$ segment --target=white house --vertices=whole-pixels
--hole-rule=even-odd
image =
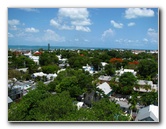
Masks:
[[[104,62],[101,62],[101,64],[104,68],[108,63]]]
[[[33,75],[32,76],[36,78],[36,77],[40,76],[38,77],[46,76],[48,75],[42,72],[37,72],[39,73],[33,73]]]
[[[51,80],[50,79],[52,78],[53,79],[57,77],[57,74],[55,73],[53,74],[47,74],[47,79]]]
[[[39,56],[29,56],[29,58],[33,60],[38,66],[39,63]]]
[[[158,85],[157,84],[153,84],[153,82],[152,81],[142,80],[138,80],[137,84],[141,86],[143,87],[141,87],[138,89],[137,90],[134,86],[134,90],[136,91],[145,92],[151,92],[152,90],[157,91],[158,89]],[[151,88],[147,90],[142,86],[146,86],[144,85],[149,85],[150,87]]]
[[[112,77],[110,76],[106,76],[102,75],[98,78],[100,82],[101,83],[105,82],[109,83],[111,81]]]
[[[19,69],[15,69],[19,71],[27,72],[28,68],[21,68]]]
[[[94,72],[94,71],[93,67],[92,67],[87,64],[88,65],[81,67],[86,71],[87,71],[91,74],[95,73]]]
[[[25,56],[29,57],[32,56],[32,54],[30,50],[28,53],[24,53],[24,57]]]
[[[37,72],[39,73],[33,73],[32,77],[33,76],[35,78],[39,76],[39,77],[46,76],[46,78],[50,80],[52,76],[53,79],[57,77],[57,74],[56,73],[52,74],[46,74],[42,72]]]
[[[108,83],[106,82],[103,83],[96,87],[100,89],[105,93],[103,94],[108,95],[112,90]]]
[[[84,102],[83,104],[83,102],[79,102],[77,103],[77,107],[78,111],[81,107],[83,107]]]
[[[137,73],[137,72],[132,69],[123,69],[123,66],[120,70],[116,70],[116,74],[117,76],[121,76],[123,74],[127,72],[131,72],[135,77]]]
[[[153,105],[149,105],[149,106],[143,108],[139,110],[138,114],[137,115],[135,121],[150,121],[159,122],[159,110],[158,106]]]

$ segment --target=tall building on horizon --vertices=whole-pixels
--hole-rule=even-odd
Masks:
[[[48,42],[48,51],[50,51],[50,44]]]

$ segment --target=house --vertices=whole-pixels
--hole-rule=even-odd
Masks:
[[[33,53],[35,54],[33,55],[38,56],[42,54],[42,52],[37,51]]]
[[[81,67],[86,71],[87,71],[91,74],[93,74],[95,72],[93,68],[94,67],[92,67],[87,64],[88,65]]]
[[[78,102],[77,105],[77,109],[79,110],[82,106],[83,108],[84,103],[82,102]]]
[[[22,68],[18,69],[15,69],[21,72],[22,71],[23,72],[27,72],[28,68]]]
[[[135,86],[134,88],[135,91],[144,92],[151,92],[152,90],[157,91],[158,91],[158,85],[157,84],[153,84],[153,82],[152,81],[142,80],[138,80],[137,84],[142,87],[137,88]],[[146,86],[149,86],[148,90],[147,88],[146,90]]]
[[[13,86],[11,89],[9,86],[8,94],[10,98],[14,101],[22,97],[23,95],[23,93],[24,87],[17,85],[18,86]]]
[[[153,105],[149,105],[149,106],[143,108],[139,110],[139,111],[136,117],[135,121],[150,121],[159,122],[159,111],[158,106]]]
[[[70,66],[68,63],[61,63],[63,64],[59,64],[59,66],[62,70],[63,69]]]
[[[46,76],[48,80],[49,80],[53,79],[57,77],[57,74],[55,73],[53,74],[47,74]]]
[[[119,70],[117,70],[115,71],[117,76],[121,76],[123,73],[129,72],[133,74],[135,77],[137,73],[137,72],[132,69],[123,69],[123,67]]]
[[[112,78],[111,76],[106,76],[102,75],[98,78],[100,82],[100,84],[101,84],[105,82],[107,82],[109,84]]]
[[[67,70],[65,69],[61,69],[57,71],[57,75],[58,74],[61,72]]]
[[[39,73],[33,73],[32,77],[33,76],[35,78],[39,76],[39,77],[46,76],[48,75],[42,72],[37,72]]]
[[[29,56],[29,58],[33,60],[38,66],[39,64],[39,56]]]
[[[126,113],[130,114],[128,113],[130,113],[130,108],[131,104],[129,104],[127,100],[124,98],[115,98],[116,102],[116,104],[119,104],[121,109]]]
[[[24,55],[24,56],[28,57],[32,56],[32,55],[31,51],[27,51],[29,52],[25,52]]]
[[[105,66],[109,64],[105,62],[101,62],[102,68],[104,71]]]
[[[112,90],[108,83],[106,82],[103,83],[96,87],[100,89],[104,92],[105,95],[109,95],[110,94]]]
[[[13,101],[8,95],[8,109]]]

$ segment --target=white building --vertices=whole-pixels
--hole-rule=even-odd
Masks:
[[[30,50],[28,53],[24,53],[24,57],[25,56],[29,57],[32,56],[32,54]]]
[[[50,80],[52,78],[53,79],[57,77],[57,74],[56,73],[52,74],[46,74],[42,72],[37,72],[39,73],[33,73],[32,77],[33,75],[34,78],[39,77],[47,76],[45,77]]]
[[[140,86],[143,86],[141,87],[138,89],[137,90],[134,86],[134,90],[136,91],[143,92],[151,92],[152,90],[157,91],[158,91],[158,85],[157,84],[153,84],[153,82],[152,81],[142,80],[138,80],[137,84]],[[143,87],[147,85],[148,85],[150,86],[150,89],[147,90]]]
[[[100,89],[105,93],[103,94],[108,95],[112,90],[108,83],[106,82],[103,83],[96,87]]]
[[[81,107],[83,107],[84,102],[83,104],[83,102],[79,102],[77,103],[77,107],[78,111]]]
[[[57,77],[57,74],[55,73],[53,74],[47,74],[47,79],[51,80],[51,77],[53,79]]]
[[[87,64],[88,65],[81,67],[86,71],[87,71],[91,74],[95,73],[94,72],[94,71],[93,67],[92,67]]]
[[[48,75],[42,72],[36,72],[38,73],[33,73],[33,77],[35,77],[35,78],[39,76],[39,77],[46,76]]]
[[[39,56],[29,56],[29,58],[33,60],[38,66],[39,64]]]
[[[135,77],[137,73],[137,72],[132,69],[123,69],[123,66],[120,70],[116,70],[116,75],[119,76],[120,76],[125,73],[128,72],[132,73]]]
[[[150,121],[159,122],[159,110],[158,106],[153,105],[149,105],[149,106],[143,108],[139,110],[138,114],[137,115],[135,121]]]
[[[104,62],[101,62],[102,67],[104,67],[109,63]]]

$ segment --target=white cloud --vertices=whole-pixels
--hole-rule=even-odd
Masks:
[[[53,27],[59,28],[60,26],[60,24],[56,21],[53,19],[50,20],[50,25],[55,26]]]
[[[113,20],[110,21],[112,25],[116,28],[123,28],[123,24],[122,23],[118,23]]]
[[[39,12],[39,10],[32,8],[20,8],[18,9],[23,10],[27,12]]]
[[[58,29],[63,30],[75,30],[80,31],[89,32],[91,31],[89,27],[86,27],[92,24],[90,19],[89,18],[89,13],[87,9],[85,8],[60,8],[58,12],[58,17],[54,19],[51,19],[50,21],[50,25],[53,26]]]
[[[30,28],[26,28],[25,30],[26,32],[35,33],[39,32],[39,30],[32,27]]]
[[[130,27],[135,25],[135,23],[133,22],[129,22],[131,23],[128,23],[129,28]]]
[[[79,26],[76,26],[76,30],[81,31],[88,32],[92,31],[88,28],[90,27]]]
[[[124,42],[123,41],[123,39],[116,39],[115,42],[120,43]]]
[[[158,41],[158,32],[156,32],[156,30],[152,28],[150,28],[147,30],[147,34],[151,41],[151,42]]]
[[[80,26],[84,26],[91,25],[90,19],[85,19],[83,20],[77,20],[71,21],[72,26],[73,25]]]
[[[145,8],[130,8],[126,10],[125,13],[125,18],[129,19],[141,17],[153,17],[155,13],[154,12],[153,10]]]
[[[19,32],[16,34],[15,33],[16,37],[28,37],[28,34],[24,33],[26,32],[21,31]]]
[[[13,36],[14,38],[14,35],[10,33],[8,33],[8,37],[12,38]]]
[[[12,26],[17,25],[21,24],[20,23],[20,21],[16,19],[11,19],[13,20],[8,20],[8,24]]]
[[[53,31],[53,30],[48,29],[43,32],[45,32],[44,35],[41,40],[44,41],[48,42],[49,41],[62,42],[66,41],[65,40],[65,38],[60,36]]]
[[[9,29],[12,30],[18,30],[17,26],[15,25],[11,26],[9,26]]]
[[[139,40],[127,39],[116,39],[115,42],[118,43],[122,43],[129,44],[134,43],[132,44],[136,43],[139,43]]]
[[[65,30],[73,30],[74,28],[74,26],[70,26],[63,24],[65,25],[62,25],[60,29]]]
[[[114,32],[111,28],[103,32],[102,36],[102,40],[106,39],[104,38],[109,38],[113,36],[114,34]]]
[[[66,40],[64,39],[66,38],[62,37],[53,31],[54,30],[46,29],[48,30],[44,30],[44,32],[42,36],[41,37],[32,35],[33,34],[26,35],[25,40],[36,42],[40,42],[38,43],[43,42],[63,42]]]
[[[20,21],[16,19],[11,19],[13,20],[8,20],[8,28],[11,30],[18,30],[17,25],[20,25]]]
[[[148,42],[148,39],[144,38],[143,40],[144,42]]]
[[[59,11],[59,15],[63,17],[69,17],[70,19],[77,20],[85,20],[89,17],[89,13],[87,9],[85,8],[60,8]]]

